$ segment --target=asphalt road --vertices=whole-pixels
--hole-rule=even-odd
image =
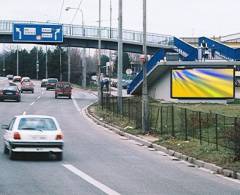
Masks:
[[[27,114],[37,114],[50,115],[56,117],[62,127],[64,134],[65,144],[63,161],[56,161],[45,156],[33,155],[25,155],[14,161],[9,160],[7,156],[0,152],[0,194],[7,195],[61,195],[84,195],[107,194],[116,195],[120,194],[125,195],[151,195],[172,194],[181,195],[196,194],[200,195],[207,194],[240,194],[240,182],[218,176],[197,168],[193,168],[189,167],[183,162],[172,161],[169,157],[163,156],[159,153],[155,151],[150,151],[146,148],[138,145],[134,142],[123,138],[95,124],[82,113],[83,108],[96,100],[95,96],[89,92],[78,89],[74,89],[73,94],[73,100],[63,99],[54,100],[54,91],[46,91],[40,88],[38,83],[34,94],[23,93],[22,102],[18,103],[14,102],[0,102],[0,123],[5,124],[9,122],[11,118],[24,112]],[[0,141],[0,150],[3,150],[3,145]],[[0,134],[1,140],[3,132],[1,130]],[[2,84],[7,81],[0,81]]]

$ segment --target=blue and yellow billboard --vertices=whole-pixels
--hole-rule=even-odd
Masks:
[[[171,93],[171,97],[179,99],[227,99],[234,98],[235,93],[234,84],[234,69],[232,68],[191,68],[187,69],[173,69],[172,71],[171,86],[172,84]]]

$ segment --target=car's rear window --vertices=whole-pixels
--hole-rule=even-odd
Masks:
[[[50,79],[49,78],[48,83],[57,83],[59,81],[56,79]]]
[[[17,86],[8,86],[4,88],[4,90],[8,90],[15,91],[17,90]]]
[[[66,83],[58,83],[56,87],[59,88],[70,88],[72,86],[70,84]]]
[[[45,130],[49,131],[53,130],[57,130],[57,128],[55,122],[50,118],[22,118],[19,123],[18,130]]]

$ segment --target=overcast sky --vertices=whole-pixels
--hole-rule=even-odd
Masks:
[[[240,0],[157,0],[147,0],[148,20],[148,32],[173,35],[178,37],[185,36],[213,36],[213,35],[217,36],[240,32],[239,18],[240,12],[239,13],[240,4]],[[0,19],[5,20],[22,20],[45,21],[59,21],[61,7],[63,0],[0,0],[1,4],[0,9]],[[142,0],[123,0],[123,24],[125,29],[140,30],[142,29]],[[83,0],[81,7],[84,13],[85,25],[97,25],[98,13],[98,0]],[[75,10],[65,11],[65,8],[69,6],[76,8],[81,0],[64,0],[64,4],[61,16],[60,23],[70,23],[75,13]],[[103,26],[109,26],[109,10],[110,0],[102,0],[102,10]],[[113,26],[117,27],[118,4],[118,0],[112,0],[113,10]],[[79,12],[72,24],[81,24],[81,15]]]

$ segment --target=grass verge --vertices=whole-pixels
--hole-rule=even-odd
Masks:
[[[220,147],[216,151],[216,146],[213,144],[204,143],[200,144],[199,140],[195,139],[191,139],[187,141],[177,139],[170,136],[161,136],[155,132],[153,136],[160,138],[155,143],[165,147],[169,149],[173,150],[206,162],[213,163],[224,168],[229,169],[240,172],[240,161],[235,160],[235,156],[233,152],[225,148]],[[126,117],[119,116],[103,109],[95,104],[90,107],[90,111],[97,115],[100,119],[108,123],[118,126],[126,132],[135,135],[144,135],[141,129],[136,128],[136,125],[134,121],[131,121]]]

